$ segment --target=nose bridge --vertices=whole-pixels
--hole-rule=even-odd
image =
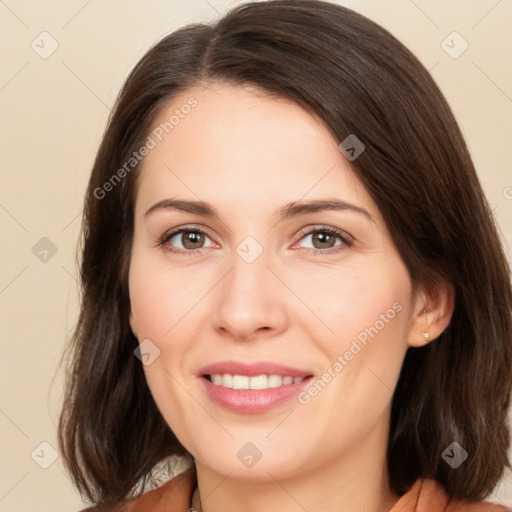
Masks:
[[[276,293],[276,279],[268,268],[270,255],[254,237],[246,237],[233,251],[230,255],[230,270],[222,282],[215,309],[214,320],[216,328],[229,331],[235,339],[245,339],[250,337],[259,330],[265,328],[272,330],[278,330],[282,329],[286,317],[280,293]]]

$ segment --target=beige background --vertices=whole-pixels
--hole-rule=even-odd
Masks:
[[[64,471],[59,456],[46,470],[39,466],[52,463],[52,450],[57,448],[55,431],[63,388],[62,372],[56,372],[59,359],[77,316],[77,271],[74,254],[79,230],[83,195],[93,160],[112,103],[125,77],[150,44],[174,29],[191,22],[213,20],[237,2],[218,0],[103,0],[0,0],[0,33],[2,53],[0,62],[1,156],[0,222],[2,237],[0,280],[1,346],[0,444],[1,448],[0,512],[73,511],[83,506]],[[340,2],[379,22],[406,44],[432,73],[449,100],[467,138],[483,184],[511,255],[512,239],[512,77],[511,0],[448,1],[444,0],[357,0]],[[512,478],[509,472],[494,499],[512,506]],[[465,43],[456,35],[444,40],[455,30],[470,46],[457,58],[453,58]],[[46,236],[57,249],[56,254],[40,252],[48,249],[48,241],[38,242]],[[57,43],[58,49],[45,59],[40,56],[51,49]]]

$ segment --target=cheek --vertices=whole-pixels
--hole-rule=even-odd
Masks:
[[[378,263],[372,262],[364,265],[359,262],[351,264],[345,264],[337,269],[327,266],[316,271],[315,275],[297,272],[288,278],[294,282],[294,289],[299,297],[304,297],[307,304],[316,315],[316,322],[324,324],[331,331],[322,341],[328,349],[341,350],[345,344],[358,336],[364,343],[365,337],[373,337],[382,331],[382,339],[392,334],[395,339],[399,332],[403,333],[404,321],[407,316],[405,310],[410,300],[410,281],[406,268],[400,261],[389,258]],[[307,318],[314,319],[310,314]]]
[[[194,286],[190,286],[190,280],[179,271],[173,271],[161,263],[157,257],[139,255],[136,249],[132,256],[129,277],[129,289],[131,310],[141,342],[145,337],[157,341],[163,339],[186,314],[195,297]]]
[[[129,289],[131,310],[140,343],[145,343],[151,358],[150,363],[143,366],[147,383],[158,407],[172,430],[177,429],[178,433],[186,435],[180,431],[181,423],[176,423],[176,418],[188,417],[194,410],[189,396],[180,385],[183,375],[190,375],[190,370],[187,366],[187,351],[192,350],[191,344],[182,343],[187,339],[187,314],[197,300],[197,288],[190,285],[190,276],[178,271],[173,272],[156,257],[141,250],[135,248],[132,255],[129,276]]]
[[[325,371],[331,373],[324,378],[334,383],[324,398],[337,402],[342,395],[345,407],[362,420],[361,414],[378,414],[378,409],[384,410],[392,396],[407,348],[407,339],[411,309],[411,285],[407,269],[399,259],[388,258],[382,265],[355,266],[348,267],[334,277],[332,273],[330,282],[320,279],[315,293],[308,296],[316,298],[312,307],[331,332],[316,341],[325,358]],[[373,412],[363,404],[374,403]]]
[[[182,380],[183,370],[182,366],[186,360],[186,348],[183,343],[179,343],[180,336],[179,332],[181,325],[178,320],[186,313],[180,311],[183,307],[183,301],[179,293],[169,294],[163,278],[159,278],[152,272],[147,272],[143,269],[151,266],[138,267],[136,258],[130,273],[130,296],[132,313],[136,326],[140,343],[145,345],[146,349],[151,355],[150,364],[144,364],[143,368],[147,384],[154,399],[167,424],[180,439],[187,439],[187,433],[182,431],[183,420],[176,420],[188,417],[192,414],[190,397],[184,393],[183,389],[179,384]]]

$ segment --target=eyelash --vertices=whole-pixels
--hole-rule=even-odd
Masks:
[[[300,233],[299,241],[308,236],[317,233],[326,233],[337,236],[341,240],[342,244],[328,249],[316,249],[306,248],[307,252],[311,252],[315,255],[326,256],[342,251],[346,247],[351,247],[355,241],[349,235],[342,231],[329,226],[316,227]],[[187,227],[179,228],[165,233],[158,241],[158,246],[167,251],[174,254],[185,254],[189,256],[201,255],[205,248],[201,248],[189,250],[176,249],[167,243],[175,236],[182,233],[201,233],[208,237],[208,233],[199,227],[191,226]]]

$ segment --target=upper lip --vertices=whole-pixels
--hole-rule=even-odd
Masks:
[[[304,378],[313,374],[311,372],[292,367],[271,362],[262,361],[258,361],[250,363],[246,363],[234,361],[223,361],[207,365],[200,369],[199,376],[218,374],[226,374],[252,376],[263,375],[276,375],[296,377],[300,377]]]

